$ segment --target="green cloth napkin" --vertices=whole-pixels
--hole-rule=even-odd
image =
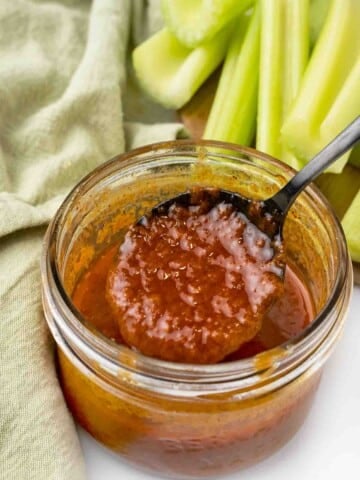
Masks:
[[[47,0],[1,0],[0,5],[0,478],[8,480],[81,480],[86,478],[81,451],[73,422],[64,402],[54,369],[53,346],[42,312],[40,292],[39,260],[44,229],[67,192],[86,173],[114,155],[134,146],[175,137],[181,130],[181,125],[174,122],[173,114],[163,111],[141,96],[128,72],[127,48],[130,42],[137,42],[160,26],[159,1],[125,0]]]

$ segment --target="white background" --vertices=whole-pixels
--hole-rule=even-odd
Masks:
[[[227,480],[354,480],[360,479],[360,287],[355,287],[344,334],[339,344],[326,366],[320,387],[312,409],[304,425],[291,441],[276,454],[257,465],[230,476],[222,477]],[[122,463],[120,458],[103,448],[86,433],[79,428],[88,474],[88,480],[159,480],[158,476],[147,475]]]

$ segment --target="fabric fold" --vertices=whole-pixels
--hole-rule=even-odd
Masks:
[[[137,1],[136,9],[130,0],[1,0],[0,6],[0,326],[0,478],[5,480],[85,480],[86,476],[80,445],[71,416],[67,410],[56,375],[54,359],[54,346],[42,313],[39,263],[45,227],[68,192],[89,171],[125,149],[145,143],[173,138],[183,133],[181,123],[172,123],[175,115],[153,109],[163,119],[171,118],[166,124],[155,124],[150,102],[144,99],[144,118],[136,112],[140,93],[127,77],[128,52],[127,48],[131,25],[137,25],[138,33],[148,20],[144,1]],[[123,102],[125,98],[129,117],[124,119],[137,121],[124,123]],[[153,18],[159,18],[159,13],[154,11],[157,2],[151,2]]]

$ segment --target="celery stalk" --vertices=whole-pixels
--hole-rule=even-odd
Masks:
[[[358,69],[357,64],[360,53],[360,37],[359,30],[360,0],[332,0],[330,9],[307,68],[305,72],[300,91],[282,129],[283,140],[296,155],[308,161],[343,128],[354,119],[354,110],[358,111],[359,87],[356,83]],[[336,162],[329,170],[335,173],[340,173],[349,156],[349,152]]]
[[[224,126],[219,124],[219,119],[230,118],[225,114],[221,117],[222,111],[226,102],[229,97],[230,88],[234,85],[234,76],[239,57],[249,22],[249,16],[241,15],[235,23],[234,27],[234,31],[230,39],[228,49],[222,69],[215,95],[205,128],[204,138],[208,138],[226,141],[225,138],[218,137],[216,133],[217,129]]]
[[[286,0],[284,6],[285,21],[283,43],[284,48],[283,69],[283,77],[282,96],[283,94],[282,123],[288,113],[299,91],[302,78],[308,61],[309,53],[309,0]],[[289,165],[298,170],[303,166],[303,163],[281,141],[282,152],[280,158]],[[278,134],[281,140],[281,134],[279,131]]]
[[[249,16],[242,15],[235,25],[228,52],[226,57],[215,97],[205,129],[203,137],[209,139],[213,139],[249,145],[253,139],[255,127],[258,81],[259,36],[260,32],[260,22],[258,9],[256,7],[249,23]]]
[[[353,260],[360,262],[360,213],[360,189],[357,194],[346,213],[342,221],[342,224],[347,241],[350,253]]]
[[[300,84],[307,61],[309,48],[308,33],[309,0],[260,0],[261,14],[261,34],[258,115],[256,145],[258,149],[284,160],[295,168],[300,168],[301,164],[295,156],[281,143],[281,128],[284,118],[288,112],[298,92]]]
[[[282,0],[260,0],[261,28],[259,87],[257,129],[256,146],[260,150],[278,158],[281,156],[281,145],[279,139],[282,115],[282,104],[281,99],[282,83],[281,79],[282,73],[282,42],[283,4]]]
[[[360,168],[360,145],[358,145],[354,147],[349,158],[349,163],[354,166]]]
[[[328,0],[311,0],[310,5],[310,43],[313,48],[319,36],[326,19],[329,9],[331,2]]]
[[[283,117],[288,113],[297,94],[298,94],[302,78],[308,61],[309,53],[309,25],[308,21],[309,11],[309,0],[284,0],[284,12],[285,20],[283,36],[283,60],[284,64],[283,69]]]
[[[205,41],[209,40],[227,23],[237,15],[249,8],[254,2],[254,0],[162,0],[162,8],[165,24],[179,40],[180,42],[189,47],[194,47],[201,44]]]
[[[176,109],[181,107],[187,102],[206,79],[211,74],[224,58],[232,28],[232,24],[222,30],[210,41],[194,49],[190,49],[181,44],[173,34],[166,28],[161,30],[134,49],[132,58],[135,72],[141,86],[154,100],[166,107]]]
[[[354,65],[337,95],[334,102],[328,112],[320,127],[320,131],[321,137],[329,138],[330,139],[336,136],[339,132],[339,124],[345,126],[357,117],[360,113],[360,47],[358,59]]]
[[[360,188],[360,170],[348,164],[347,164],[340,174],[327,173],[320,176],[316,181],[316,183],[320,189],[328,199],[339,219],[343,217]]]

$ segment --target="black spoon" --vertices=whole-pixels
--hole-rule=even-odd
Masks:
[[[238,211],[242,213],[265,234],[272,240],[276,240],[280,245],[282,241],[282,231],[287,212],[299,194],[328,167],[360,140],[360,115],[350,124],[324,148],[282,188],[273,196],[262,201],[246,198],[239,194],[223,190],[202,188],[208,202],[213,206],[222,202],[232,205]],[[136,224],[147,224],[153,217],[165,214],[174,203],[186,207],[197,204],[198,191],[180,194],[155,206],[149,214],[142,216]]]

